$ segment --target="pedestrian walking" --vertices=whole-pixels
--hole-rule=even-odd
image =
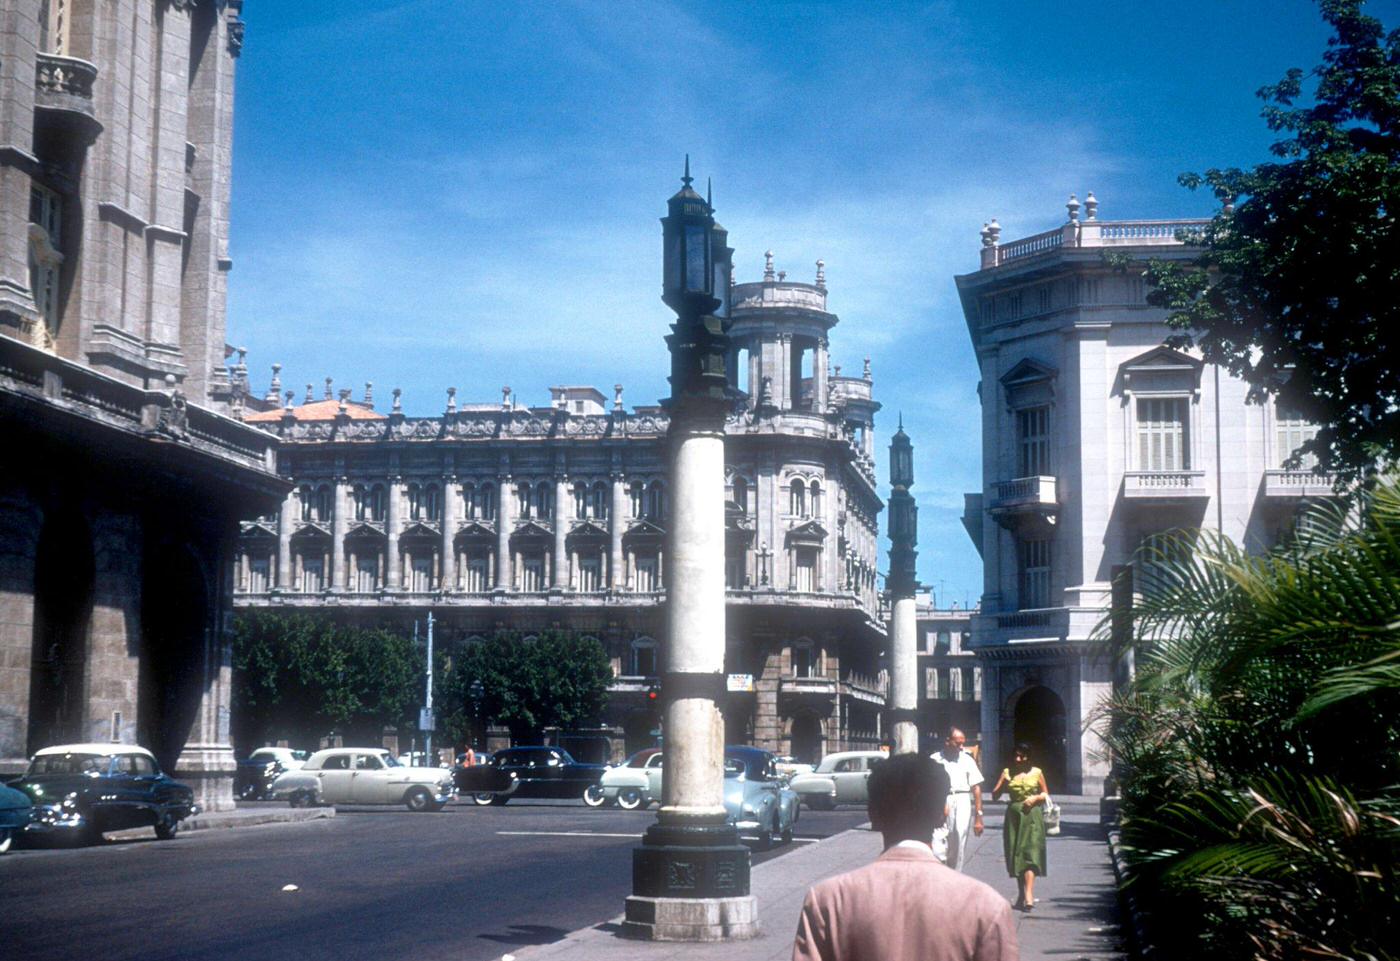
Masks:
[[[1032,763],[1031,747],[1021,742],[1016,746],[1013,763],[1002,772],[992,792],[995,800],[1004,789],[1010,793],[1003,828],[1004,853],[1008,875],[1017,879],[1019,892],[1015,908],[1029,913],[1034,907],[1034,877],[1047,875],[1045,808],[1050,796],[1043,772]]]
[[[868,780],[869,814],[872,826],[882,834],[885,850],[874,863],[812,886],[805,899],[792,952],[793,961],[1013,961],[1019,954],[1010,910],[1005,900],[986,884],[948,869],[934,857],[929,840],[941,821],[947,794],[947,777],[941,766],[919,753],[896,755],[875,766]]]
[[[950,784],[945,815],[945,829],[947,833],[947,847],[946,862],[950,868],[961,871],[966,859],[969,831],[980,837],[984,832],[982,793],[984,777],[972,755],[964,749],[967,737],[959,728],[951,728],[942,750],[933,754],[932,759],[940,764],[948,775]]]

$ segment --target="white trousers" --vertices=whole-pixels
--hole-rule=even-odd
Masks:
[[[972,823],[972,799],[970,793],[958,793],[948,795],[949,815],[947,821],[947,852],[946,863],[948,867],[961,871],[965,860],[969,835]]]

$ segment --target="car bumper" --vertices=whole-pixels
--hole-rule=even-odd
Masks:
[[[80,812],[73,810],[66,810],[57,805],[44,805],[33,808],[29,821],[25,828],[26,833],[42,836],[56,836],[80,834],[88,828],[90,823]]]

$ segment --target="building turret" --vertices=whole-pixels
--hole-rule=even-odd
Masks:
[[[761,282],[734,285],[732,293],[730,336],[733,352],[733,385],[748,393],[754,403],[766,378],[771,384],[769,400],[776,411],[809,411],[824,414],[831,408],[828,386],[828,335],[839,319],[827,311],[824,263],[818,268],[818,282],[812,284],[787,281],[785,272],[775,271],[772,251],[765,252],[765,271]]]

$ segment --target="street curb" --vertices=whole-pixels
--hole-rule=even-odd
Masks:
[[[187,818],[180,822],[180,832],[217,830],[280,823],[299,823],[336,817],[335,807],[326,807],[273,809],[264,811],[232,812],[210,812]],[[105,837],[120,840],[147,838],[152,830],[148,827],[105,832]]]
[[[1144,915],[1138,903],[1135,893],[1130,889],[1124,891],[1124,885],[1129,873],[1127,863],[1121,848],[1121,831],[1115,828],[1108,831],[1108,843],[1111,861],[1118,887],[1119,897],[1128,916],[1135,956],[1143,961],[1151,961],[1158,957],[1158,952],[1148,936]]]

